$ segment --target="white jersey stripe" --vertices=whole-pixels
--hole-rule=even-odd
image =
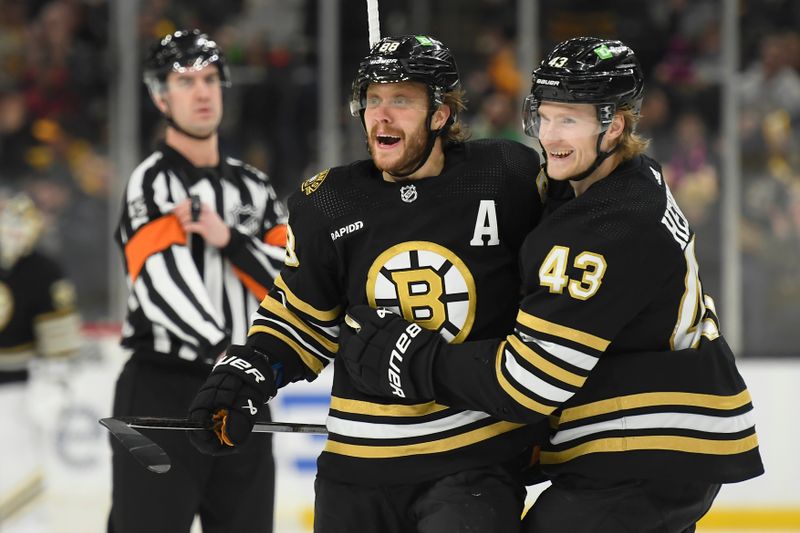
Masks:
[[[723,434],[735,433],[749,429],[754,426],[754,419],[752,410],[739,415],[728,417],[721,417],[691,413],[669,412],[627,416],[559,431],[551,439],[551,444],[557,445],[587,436],[603,432],[614,431],[681,429]]]
[[[450,416],[432,421],[413,424],[390,424],[363,422],[344,419],[329,414],[326,424],[329,432],[348,437],[375,439],[391,439],[421,437],[460,428],[475,422],[489,418],[488,414],[475,411],[462,411]]]
[[[552,342],[539,339],[518,331],[518,336],[526,343],[534,343],[548,353],[560,359],[573,366],[586,370],[591,370],[598,363],[599,358],[571,348]]]
[[[504,366],[511,376],[516,381],[523,387],[550,402],[555,403],[563,403],[573,396],[573,392],[559,388],[546,382],[520,365],[512,353],[507,348],[504,352]]]

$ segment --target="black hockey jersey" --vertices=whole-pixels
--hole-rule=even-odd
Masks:
[[[548,216],[527,238],[521,254],[524,294],[513,334],[503,340],[444,347],[435,364],[437,399],[462,407],[483,408],[505,420],[535,422],[549,417],[552,429],[549,441],[542,446],[541,463],[549,474],[570,473],[611,478],[671,478],[717,482],[740,481],[762,473],[750,396],[720,331],[712,300],[703,293],[694,252],[695,236],[663,179],[659,164],[641,155],[626,163]]]
[[[417,404],[378,399],[357,391],[337,358],[339,324],[348,305],[366,304],[391,308],[454,343],[497,336],[512,328],[519,297],[518,251],[526,235],[542,214],[542,192],[537,188],[538,156],[532,149],[510,141],[474,141],[447,148],[444,171],[436,177],[397,183],[385,182],[371,160],[329,169],[306,181],[289,200],[289,231],[286,265],[254,320],[248,342],[283,364],[283,384],[302,379],[312,380],[330,361],[335,361],[331,403],[327,423],[329,438],[318,463],[319,476],[372,485],[421,482],[471,467],[509,461],[519,456],[532,442],[533,428],[498,420],[482,412],[456,409],[434,403]]]
[[[243,344],[250,318],[281,268],[284,256],[285,214],[266,175],[236,159],[223,157],[217,168],[198,168],[166,143],[162,144],[134,170],[126,187],[116,241],[122,251],[130,294],[123,329],[122,345],[128,348],[167,357],[210,363],[230,342]],[[204,203],[212,205],[231,229],[230,243],[223,249],[208,246],[200,235],[187,235],[172,212],[175,204],[195,194]]]
[[[45,255],[35,251],[19,259],[9,271],[0,269],[0,382],[23,381],[28,377],[27,365],[30,360],[36,356],[50,358],[74,354],[80,348],[80,318],[76,308],[75,289],[71,282],[65,279],[59,266]]]

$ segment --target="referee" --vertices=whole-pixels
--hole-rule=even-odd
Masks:
[[[131,353],[116,383],[113,415],[182,417],[211,368],[211,364],[229,343],[244,344],[250,316],[255,312],[283,263],[286,231],[284,212],[265,174],[219,152],[217,131],[222,115],[222,88],[231,84],[223,53],[210,37],[196,29],[176,31],[154,45],[145,63],[144,79],[154,103],[167,122],[164,141],[133,171],[124,193],[122,213],[116,236],[125,264],[129,294],[121,344]],[[269,437],[254,438],[235,455],[212,457],[198,453],[182,432],[162,432],[158,442],[173,459],[173,469],[158,477],[142,468],[112,440],[112,501],[108,532],[187,533],[198,513],[205,533],[273,531],[274,463]]]

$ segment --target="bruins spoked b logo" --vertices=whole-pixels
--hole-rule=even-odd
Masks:
[[[369,303],[373,307],[387,307],[401,314],[407,320],[414,321],[426,329],[438,331],[449,342],[455,343],[462,342],[470,332],[474,321],[476,302],[476,290],[472,275],[462,260],[445,247],[426,241],[411,241],[392,246],[377,257],[369,270],[366,291]]]

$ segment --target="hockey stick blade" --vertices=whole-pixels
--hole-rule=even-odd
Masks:
[[[156,473],[164,473],[170,470],[171,465],[169,457],[158,445],[138,431],[138,429],[194,431],[208,429],[198,422],[186,419],[174,418],[146,417],[111,417],[98,420],[134,457],[141,464],[149,470]],[[281,432],[315,434],[328,434],[325,425],[281,422],[256,422],[252,431],[256,433],[266,433]]]
[[[143,466],[152,472],[161,474],[169,471],[171,467],[171,463],[169,458],[162,448],[123,421],[115,418],[104,418],[99,420],[100,424],[106,427],[109,431],[134,458]]]

